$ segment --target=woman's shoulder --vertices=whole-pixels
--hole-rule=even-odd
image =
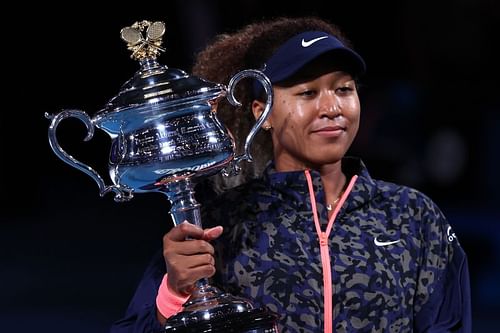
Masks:
[[[258,179],[254,179],[240,185],[232,188],[220,193],[214,193],[202,203],[202,213],[205,219],[209,219],[215,221],[228,221],[238,220],[238,217],[247,216],[256,212],[260,196],[265,195],[266,187],[262,180]]]
[[[413,201],[421,203],[425,203],[434,206],[436,205],[434,201],[423,191],[411,186],[406,185],[384,180],[379,180],[374,180],[376,184],[380,194],[387,197],[394,197],[400,200],[405,201]]]
[[[253,179],[247,182],[226,190],[220,193],[216,193],[209,201],[213,203],[218,202],[235,202],[239,203],[244,202],[259,193],[265,191],[266,187],[261,179]]]
[[[416,221],[420,221],[428,226],[435,225],[447,224],[445,215],[436,202],[425,193],[420,190],[413,187],[383,180],[375,180],[378,190],[378,198],[379,202],[386,202],[404,213],[403,216],[411,216],[411,220]]]
[[[357,187],[355,187],[360,196],[366,196],[370,200],[374,200],[377,202],[381,202],[392,203],[399,206],[403,206],[426,207],[430,209],[438,209],[434,201],[426,194],[417,188],[375,177],[372,177],[364,163],[360,159],[350,158],[342,162],[347,165],[346,169],[352,173],[358,175]]]

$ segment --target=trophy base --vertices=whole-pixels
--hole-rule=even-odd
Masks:
[[[196,333],[200,332],[209,333],[278,333],[276,322],[279,316],[265,308],[254,308],[250,301],[244,298],[221,292],[218,288],[205,284],[203,279],[183,307],[182,311],[171,317],[167,320],[165,328],[165,333]]]
[[[180,333],[197,333],[201,332],[206,333],[278,333],[276,322],[278,316],[274,313],[266,309],[260,308],[240,312],[222,313],[216,310],[214,317],[206,316],[208,320],[203,320],[199,321],[194,318],[185,317],[182,312],[172,317],[172,324],[168,324],[164,333],[169,333],[173,332]]]

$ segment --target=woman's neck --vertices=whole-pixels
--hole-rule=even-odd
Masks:
[[[328,210],[332,211],[342,195],[345,189],[347,182],[346,176],[342,171],[341,165],[341,161],[334,164],[322,166],[319,170],[321,177],[325,193],[325,204]]]
[[[275,166],[277,171],[285,172],[292,171],[298,171],[306,169],[317,170],[320,174],[325,192],[326,205],[330,204],[331,205],[341,196],[346,185],[346,177],[342,170],[342,161],[340,160],[334,163],[317,166],[298,165],[297,163],[287,163],[287,160],[279,159],[275,159]]]

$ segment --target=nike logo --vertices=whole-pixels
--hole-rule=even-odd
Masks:
[[[306,42],[303,38],[301,44],[304,48],[308,47],[322,39],[328,38],[328,36],[323,36],[321,37],[315,38],[311,40],[307,41]]]
[[[386,246],[395,244],[401,241],[400,239],[392,241],[380,241],[376,238],[374,238],[374,244],[377,246]]]

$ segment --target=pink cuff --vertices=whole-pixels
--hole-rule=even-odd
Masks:
[[[167,274],[165,274],[158,290],[158,293],[156,299],[156,303],[158,311],[166,318],[168,318],[177,313],[182,309],[182,305],[189,299],[189,295],[184,297],[175,295],[168,287],[167,282]]]

